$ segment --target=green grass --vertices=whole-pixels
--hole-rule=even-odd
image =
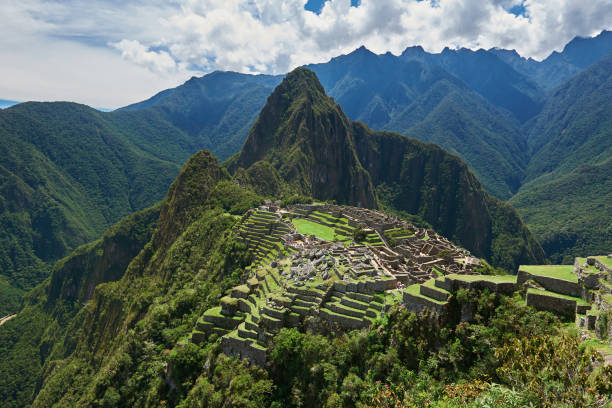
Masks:
[[[526,272],[532,275],[555,278],[577,283],[578,282],[578,278],[573,272],[574,265],[521,265],[519,268],[520,271]]]
[[[437,268],[436,267],[432,267],[433,271],[435,272],[438,277],[443,277],[444,275],[444,273]]]
[[[446,276],[447,278],[469,282],[480,281],[486,281],[496,283],[500,283],[507,282],[516,283],[516,276],[512,275],[469,275],[451,274]]]
[[[312,213],[316,215],[320,218],[322,218],[330,222],[336,224],[340,224],[346,226],[348,226],[348,219],[343,217],[337,218],[330,214],[321,212],[319,211],[315,211]]]
[[[586,340],[581,343],[581,347],[586,348],[592,349],[592,350],[605,352],[607,354],[612,354],[612,349],[609,344],[605,341],[601,340],[597,338],[592,338],[587,340]]]
[[[591,304],[587,302],[580,298],[549,291],[532,288],[529,288],[527,292],[527,293],[531,293],[543,295],[560,298],[564,299],[573,300],[579,305],[589,305]]]
[[[598,260],[603,264],[607,266],[608,268],[612,268],[612,258],[608,258],[607,256],[596,256],[598,257],[594,257]]]
[[[323,240],[332,242],[337,236],[335,233],[333,228],[318,224],[312,221],[300,218],[293,218],[292,223],[298,232],[305,235],[313,235]]]
[[[450,294],[451,293],[446,290],[435,286],[435,279],[431,279],[421,284],[424,286],[437,290],[437,291]]]
[[[448,302],[441,301],[425,296],[420,293],[420,284],[414,284],[404,289],[408,294],[425,299],[434,303],[436,303],[442,305],[447,303]]]

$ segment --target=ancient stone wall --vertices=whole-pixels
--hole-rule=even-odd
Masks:
[[[527,294],[526,302],[528,306],[532,306],[539,310],[545,310],[564,315],[570,318],[575,317],[576,307],[576,301],[568,299],[529,292]]]
[[[533,280],[543,286],[547,290],[554,292],[571,296],[580,297],[582,293],[581,286],[577,283],[559,279],[531,274],[527,272],[519,270],[517,277],[517,284],[522,284],[528,280]]]

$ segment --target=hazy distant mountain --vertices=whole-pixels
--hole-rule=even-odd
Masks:
[[[603,30],[598,36],[591,38],[576,37],[564,47],[562,52],[554,52],[540,63],[532,58],[521,57],[515,50],[491,49],[489,51],[510,65],[516,70],[529,77],[545,89],[551,89],[559,85],[583,69],[595,63],[612,51],[612,31]]]
[[[401,58],[407,60],[420,60],[440,67],[460,79],[493,104],[509,111],[521,122],[525,121],[539,112],[543,97],[542,89],[533,81],[519,72],[492,53],[481,49],[476,51],[463,48],[458,50],[452,50],[446,47],[440,54],[431,54],[426,52],[420,47],[409,47],[402,53]]]

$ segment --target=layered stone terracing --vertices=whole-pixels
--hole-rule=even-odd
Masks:
[[[219,336],[226,354],[248,359],[255,364],[264,364],[270,339],[284,327],[332,328],[350,330],[368,327],[383,314],[388,305],[403,299],[402,290],[407,285],[417,284],[455,272],[474,274],[473,267],[480,263],[465,250],[457,247],[431,230],[421,229],[390,215],[375,211],[331,205],[298,205],[283,209],[270,204],[246,214],[236,229],[238,239],[245,244],[253,259],[246,282],[230,290],[220,301],[220,305],[205,312],[198,322],[191,336],[193,342],[199,343],[213,336]],[[436,289],[433,285],[428,290],[440,292],[439,298],[447,295],[443,289]],[[354,242],[356,230],[362,231],[361,242]],[[435,298],[437,294],[426,292]]]
[[[366,328],[383,315],[390,305],[399,302],[410,310],[419,313],[428,310],[442,317],[460,314],[462,320],[470,320],[474,313],[464,306],[458,312],[455,297],[460,290],[488,291],[508,295],[522,288],[527,305],[575,320],[579,328],[602,338],[612,337],[612,256],[577,258],[574,266],[520,266],[517,276],[499,276],[479,275],[473,270],[481,262],[430,229],[419,228],[390,214],[359,208],[324,204],[316,205],[298,205],[282,208],[272,202],[258,209],[249,211],[235,229],[238,239],[245,243],[252,258],[246,281],[228,291],[217,306],[206,311],[198,321],[190,339],[196,343],[219,336],[225,354],[247,359],[255,364],[265,365],[268,346],[275,335],[284,327],[349,330]]]
[[[442,317],[450,316],[448,312],[460,312],[461,320],[470,320],[474,313],[464,306],[458,311],[455,296],[461,289],[493,292],[508,295],[522,288],[527,305],[575,320],[579,328],[602,338],[612,337],[612,256],[577,258],[574,266],[520,266],[517,276],[499,276],[479,275],[474,270],[480,261],[431,230],[417,227],[396,217],[377,211],[333,205],[296,205],[285,208],[269,203],[265,206],[247,212],[235,230],[240,241],[245,243],[253,261],[247,269],[249,275],[244,283],[233,288],[221,298],[218,306],[206,311],[198,321],[191,337],[192,342],[199,343],[214,336],[219,337],[225,354],[247,359],[255,364],[265,365],[268,346],[275,335],[284,327],[349,330],[366,328],[383,315],[390,305],[399,302],[410,310],[419,313],[428,310]]]
[[[256,211],[250,211],[245,215],[245,219],[237,229],[238,239],[246,244],[249,252],[254,258],[253,264],[258,265],[263,262],[268,262],[282,255],[285,250],[281,237],[291,232],[290,226],[283,222],[280,218],[277,212],[269,211],[267,208]]]

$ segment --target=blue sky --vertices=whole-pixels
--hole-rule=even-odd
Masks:
[[[229,70],[248,73],[284,73],[300,65],[326,61],[335,56],[348,53],[362,45],[375,52],[400,54],[407,46],[420,45],[429,52],[439,52],[445,47],[487,48],[495,47],[515,49],[523,56],[542,59],[555,50],[560,51],[574,36],[592,36],[612,26],[612,0],[606,0],[218,0],[0,0],[0,98],[10,100],[69,100],[100,107],[116,108],[146,98],[161,90],[179,85],[194,75],[198,76],[214,70]]]
[[[329,0],[308,0],[304,7],[305,9],[316,13],[319,14],[324,4],[324,3]],[[351,4],[354,8],[355,7],[359,6],[360,2],[360,0],[351,0]]]

